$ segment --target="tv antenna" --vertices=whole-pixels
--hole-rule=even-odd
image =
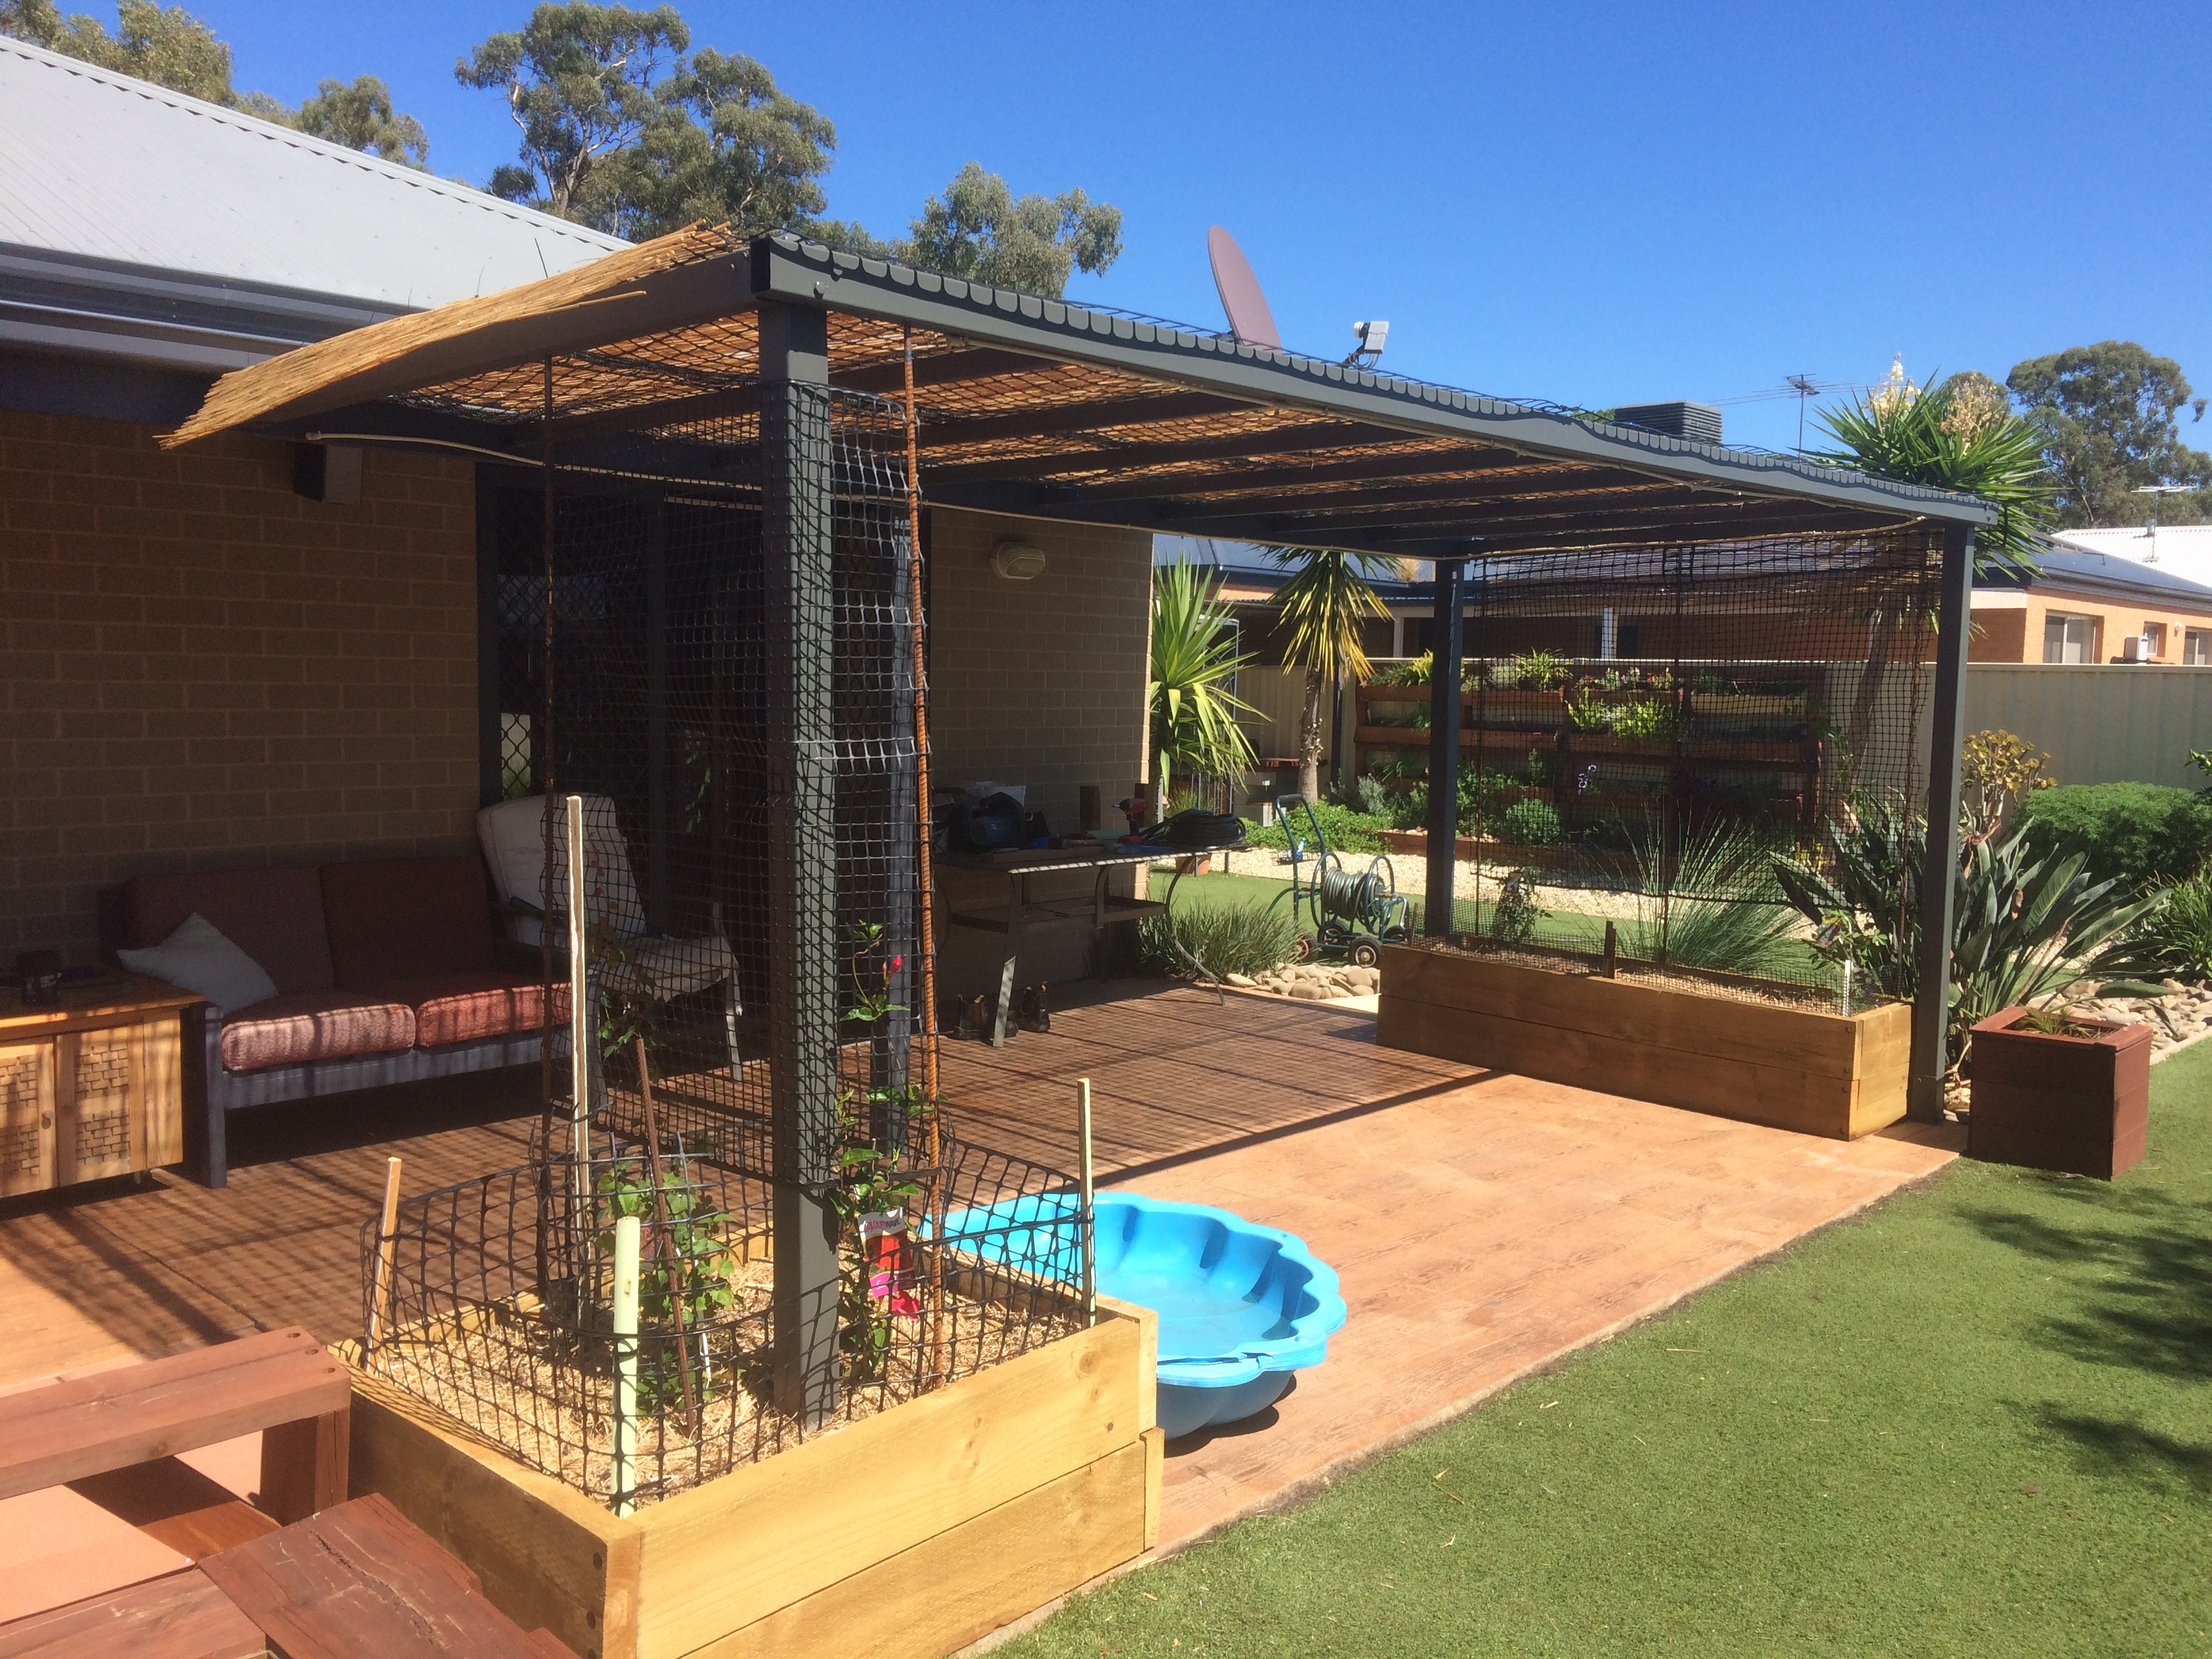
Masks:
[[[2157,562],[2157,513],[2160,498],[2166,495],[2185,492],[2195,487],[2179,483],[2160,483],[2136,488],[2130,492],[2151,496],[2149,517],[2144,535],[2149,538],[2150,546],[2142,561],[2147,565],[2155,565]]]
[[[1802,455],[1803,451],[1804,420],[1807,403],[1810,397],[1816,394],[1820,389],[1812,373],[1807,372],[1785,375],[1785,383],[1796,392],[1800,406],[1797,449]]]
[[[1355,321],[1352,327],[1358,343],[1342,362],[1348,367],[1371,368],[1383,353],[1389,325],[1386,320],[1376,319],[1370,321]]]
[[[1281,343],[1274,319],[1252,268],[1232,236],[1224,227],[1212,226],[1206,234],[1209,258],[1218,291],[1233,337],[1240,342],[1280,351]]]

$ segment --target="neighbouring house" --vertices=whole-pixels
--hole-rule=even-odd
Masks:
[[[2083,532],[2067,532],[2041,556],[2036,577],[1984,577],[1977,581],[1972,605],[1975,628],[1970,657],[1975,663],[2113,664],[2212,666],[2212,589],[2167,568],[2100,550],[2081,550],[2075,538]]]

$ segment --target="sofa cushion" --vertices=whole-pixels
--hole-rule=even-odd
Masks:
[[[244,1008],[277,994],[269,974],[204,917],[195,912],[160,945],[143,949],[119,949],[117,958],[126,969],[201,994],[219,1009]]]
[[[398,981],[454,973],[489,972],[495,969],[495,945],[486,878],[480,859],[473,855],[326,864],[319,873],[336,984],[362,992]]]
[[[278,866],[207,872],[137,876],[125,883],[122,946],[136,950],[158,946],[195,913],[204,918],[267,973],[279,994],[331,988],[335,982],[324,914],[323,888],[315,867]]]
[[[244,1072],[407,1049],[416,1043],[416,1024],[412,1008],[402,1002],[327,990],[281,994],[234,1012],[222,1024],[220,1046],[222,1063],[230,1072]]]
[[[426,1048],[538,1031],[544,1023],[543,988],[536,978],[494,969],[447,973],[388,982],[376,988],[375,994],[412,1007],[416,1044]],[[568,987],[553,987],[553,1015],[556,1024],[568,1019]]]

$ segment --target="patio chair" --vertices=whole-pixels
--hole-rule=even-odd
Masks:
[[[696,938],[675,938],[650,927],[612,800],[604,796],[583,795],[587,926],[602,930],[611,946],[596,973],[605,991],[639,994],[658,1003],[721,986],[727,1059],[733,1077],[740,1073],[738,1024],[742,1010],[733,953],[724,933],[719,904],[709,912],[714,933]],[[478,835],[513,942],[535,949],[541,942],[544,917],[541,903],[544,856],[543,797],[527,797],[483,808],[477,816]],[[568,889],[565,819],[556,805],[552,884],[557,900],[553,915],[556,960],[567,959],[566,907],[557,901]]]

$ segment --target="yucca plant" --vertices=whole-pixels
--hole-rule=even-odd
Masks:
[[[1392,563],[1377,555],[1354,551],[1273,546],[1267,550],[1275,562],[1293,573],[1278,592],[1285,665],[1306,671],[1300,731],[1300,793],[1309,800],[1320,799],[1320,769],[1331,696],[1346,676],[1363,680],[1370,670],[1361,641],[1362,624],[1369,619],[1389,617],[1367,578]]]
[[[2166,896],[2139,896],[2122,881],[2094,881],[2080,852],[2038,851],[2018,830],[1984,840],[1970,848],[1954,878],[1954,922],[1947,1016],[1948,1064],[1954,1070],[1966,1056],[1972,1025],[2007,1006],[2032,1003],[2087,980],[2102,994],[2156,998],[2166,994],[2154,981],[2166,967],[2147,929]],[[1925,851],[1924,823],[1896,807],[1861,801],[1854,826],[1838,837],[1833,866],[1822,870],[1778,854],[1771,860],[1774,877],[1790,902],[1814,926],[1814,952],[1835,963],[1851,963],[1887,994],[1905,999],[1917,994],[1918,905]]]
[[[1231,611],[1218,599],[1218,584],[1194,564],[1176,562],[1156,570],[1153,590],[1149,697],[1151,741],[1158,758],[1158,797],[1164,802],[1178,769],[1223,780],[1250,769],[1255,758],[1249,741],[1237,717],[1258,714],[1230,690],[1238,672],[1252,660],[1237,651]]]
[[[1837,443],[1834,448],[1812,452],[1812,458],[1881,477],[1973,494],[2002,509],[2002,520],[1977,534],[1976,574],[2033,576],[2055,488],[2044,458],[2044,437],[2033,424],[2011,411],[2005,391],[1985,376],[1970,373],[1953,376],[1929,392],[1906,380],[1900,362],[1869,397],[1816,413],[1814,419]]]

